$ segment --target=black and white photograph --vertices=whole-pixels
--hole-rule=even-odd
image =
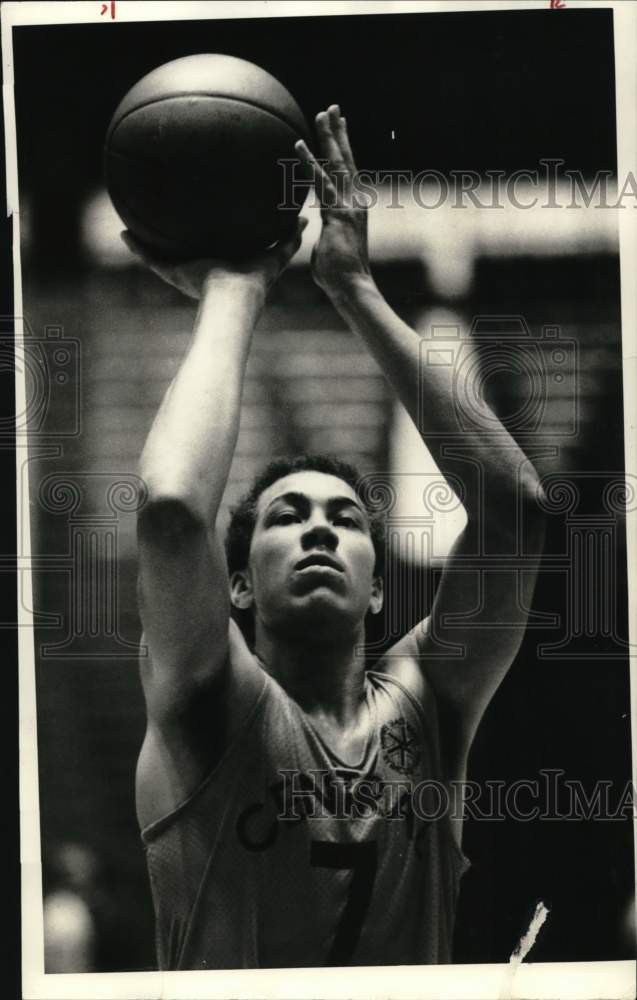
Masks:
[[[22,995],[26,998],[241,997],[635,997],[635,623],[630,601],[636,537],[637,4],[539,0],[527,3],[110,3],[4,3],[2,30],[8,212],[13,236],[13,313],[2,320],[15,365]]]

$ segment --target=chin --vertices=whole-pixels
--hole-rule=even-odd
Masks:
[[[314,641],[318,640],[323,642],[349,638],[356,640],[365,617],[353,609],[344,607],[335,597],[333,593],[313,593],[302,601],[296,602],[294,607],[285,609],[284,613],[277,615],[276,624],[272,623],[273,630],[285,634],[294,634]]]

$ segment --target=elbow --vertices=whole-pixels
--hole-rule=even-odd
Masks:
[[[503,502],[512,509],[517,508],[525,523],[544,523],[546,507],[546,500],[539,475],[530,463],[526,463],[515,476],[511,474],[509,482],[503,487]]]
[[[139,511],[137,517],[138,531],[149,531],[157,535],[171,534],[182,534],[199,524],[205,525],[207,520],[204,499],[196,488],[196,477],[176,469],[171,462],[164,461],[163,466],[156,461],[150,462],[142,455],[139,465],[139,474],[145,486],[145,502]]]
[[[545,533],[545,501],[540,479],[536,472],[531,468],[518,477],[507,479],[506,483],[500,482],[496,493],[491,493],[490,502],[482,504],[481,517],[469,518],[469,524],[473,521],[475,530],[479,530],[480,523],[494,545],[505,545],[513,551],[523,550],[529,552],[539,552],[543,549]]]
[[[198,512],[194,503],[187,497],[176,492],[157,493],[149,492],[147,501],[137,514],[137,537],[141,543],[151,541],[156,544],[161,544],[173,547],[206,532],[205,520]]]

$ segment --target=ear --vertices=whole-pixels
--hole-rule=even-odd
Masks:
[[[371,596],[369,606],[369,611],[373,614],[378,614],[382,610],[384,598],[383,579],[381,576],[376,576],[373,580]]]
[[[232,605],[237,609],[246,610],[252,607],[253,601],[253,593],[250,575],[248,571],[235,571],[230,578],[230,597]]]

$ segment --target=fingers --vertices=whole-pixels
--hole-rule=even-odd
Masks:
[[[295,230],[290,237],[283,242],[279,243],[268,252],[271,256],[271,260],[275,263],[275,272],[271,273],[270,281],[276,280],[276,278],[287,266],[301,246],[302,238],[302,234],[309,221],[306,217],[300,216]]]
[[[356,173],[356,167],[349,139],[345,117],[340,117],[340,110],[337,106],[333,106],[330,111],[332,131],[340,148],[342,157],[348,169],[352,174]]]
[[[302,235],[309,221],[306,217],[300,216],[297,221],[296,227],[290,236],[276,244],[271,249],[274,255],[284,257],[292,256],[300,247],[302,240]]]
[[[152,270],[165,266],[166,262],[162,262],[150,254],[141,242],[129,231],[125,230],[120,233],[120,237],[130,251],[144,264]]]
[[[336,172],[348,171],[353,174],[356,170],[355,163],[348,136],[345,118],[340,115],[340,106],[335,104],[329,106],[327,110],[316,115],[316,125],[322,150],[326,158],[330,161],[328,170]]]
[[[300,216],[295,230],[289,238],[281,245],[281,249],[286,252],[296,253],[300,246],[302,241],[302,235],[309,221],[306,217]]]
[[[317,161],[303,140],[299,140],[295,146],[297,152],[309,168],[323,210],[351,205],[352,189],[356,172],[356,167],[348,136],[345,118],[340,115],[340,106],[335,104],[318,114],[315,119],[320,148],[327,162],[325,166]],[[322,213],[325,222],[329,217]]]
[[[291,250],[292,254],[296,253],[300,246],[302,241],[302,235],[310,220],[303,216],[299,216],[296,228],[291,237],[283,244],[283,248]]]
[[[125,230],[120,233],[120,237],[131,253],[143,259],[145,255],[143,250],[140,245],[130,232]]]
[[[328,172],[342,171],[347,168],[342,151],[334,133],[333,126],[334,119],[339,119],[340,111],[338,105],[333,105],[327,110],[317,114],[315,121],[321,152],[324,158],[328,160]]]
[[[313,155],[303,140],[299,140],[295,145],[295,149],[301,158],[307,165],[311,172],[313,182],[321,203],[322,207],[333,207],[338,204],[338,196],[336,188],[328,174],[318,162]]]

